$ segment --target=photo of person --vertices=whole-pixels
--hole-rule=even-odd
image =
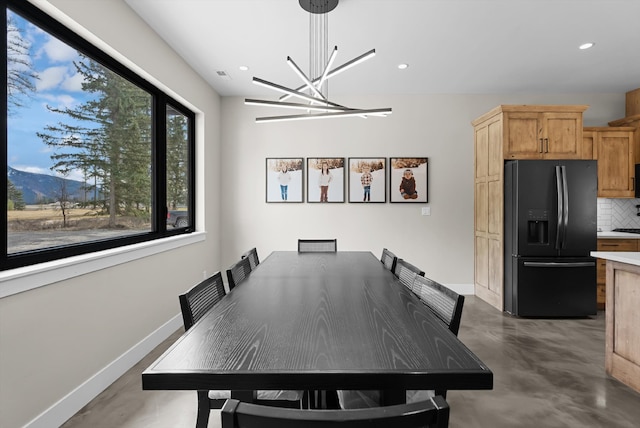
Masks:
[[[280,183],[281,195],[281,199],[286,202],[288,193],[288,186],[291,180],[291,175],[289,173],[287,165],[283,163],[280,173],[278,175],[278,182]]]
[[[303,202],[303,170],[304,158],[266,158],[266,202],[280,202],[284,203]]]
[[[321,162],[321,168],[320,173],[318,179],[318,184],[320,188],[320,202],[328,202],[328,193],[329,185],[333,178],[333,176],[330,170],[327,162]]]
[[[349,202],[353,203],[386,202],[386,158],[349,158]]]
[[[307,158],[307,169],[308,173],[307,180],[307,202],[344,202],[344,158]]]
[[[415,178],[413,177],[413,173],[411,169],[406,169],[403,175],[401,183],[399,188],[400,192],[404,199],[417,199],[418,195],[416,188]]]
[[[391,170],[391,175],[390,202],[419,202],[424,203],[428,202],[427,176],[428,168],[428,158],[390,158]]]

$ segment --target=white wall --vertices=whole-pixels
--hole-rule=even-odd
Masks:
[[[337,238],[340,250],[369,250],[378,256],[384,246],[425,270],[427,276],[465,292],[473,289],[473,133],[471,121],[499,104],[586,104],[592,106],[585,112],[585,126],[606,126],[607,122],[624,116],[624,94],[506,94],[502,95],[470,95],[378,96],[331,99],[335,102],[369,108],[393,107],[393,114],[386,118],[347,118],[327,120],[255,124],[254,117],[282,114],[276,110],[243,105],[242,98],[222,98],[223,152],[222,172],[224,180],[222,221],[223,265],[231,265],[241,251],[256,245],[262,258],[275,250],[295,250],[298,238]],[[265,157],[409,157],[429,157],[429,204],[329,204],[307,203],[297,204],[265,203]],[[423,205],[431,208],[431,216],[420,215]]]
[[[85,404],[96,384],[113,382],[119,371],[127,370],[137,356],[132,350],[142,342],[148,347],[166,338],[166,322],[172,322],[173,331],[180,326],[178,294],[202,279],[203,271],[211,273],[220,268],[219,223],[220,97],[197,75],[121,0],[98,1],[52,0],[34,2],[60,17],[78,32],[97,41],[103,48],[117,51],[124,60],[136,64],[150,80],[173,91],[173,95],[198,111],[198,229],[206,232],[206,240],[171,251],[147,257],[0,299],[0,426],[7,428],[20,427],[34,421],[30,426],[57,426],[74,413],[73,407]],[[60,15],[59,10],[93,34]],[[10,286],[9,281],[2,281],[0,287]]]

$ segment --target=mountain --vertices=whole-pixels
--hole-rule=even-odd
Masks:
[[[80,181],[65,179],[45,174],[33,173],[17,170],[8,166],[8,179],[13,183],[16,188],[22,192],[24,202],[28,205],[53,202],[58,200],[61,192],[62,183],[64,182],[69,199],[81,201],[85,199],[85,193],[83,189],[84,183]]]

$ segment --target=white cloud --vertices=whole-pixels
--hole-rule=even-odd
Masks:
[[[51,36],[48,41],[44,43],[43,48],[46,54],[50,59],[51,61],[58,62],[64,62],[71,61],[77,58],[78,54],[76,50],[70,47],[66,44]]]
[[[61,84],[61,88],[69,91],[80,92],[82,91],[82,86],[81,86],[84,81],[84,77],[81,74],[77,73],[72,76],[66,78]]]
[[[38,91],[43,91],[53,89],[59,86],[63,82],[66,77],[68,72],[66,67],[62,66],[55,67],[51,67],[46,69],[40,73],[40,79],[36,83],[36,87]]]

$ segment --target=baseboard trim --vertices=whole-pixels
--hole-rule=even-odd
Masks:
[[[474,284],[447,284],[445,285],[454,291],[459,294],[466,295],[474,295],[475,291]]]
[[[178,314],[101,370],[31,421],[23,427],[28,428],[48,428],[61,425],[65,422],[136,364],[150,352],[178,329],[182,326],[182,316]]]

